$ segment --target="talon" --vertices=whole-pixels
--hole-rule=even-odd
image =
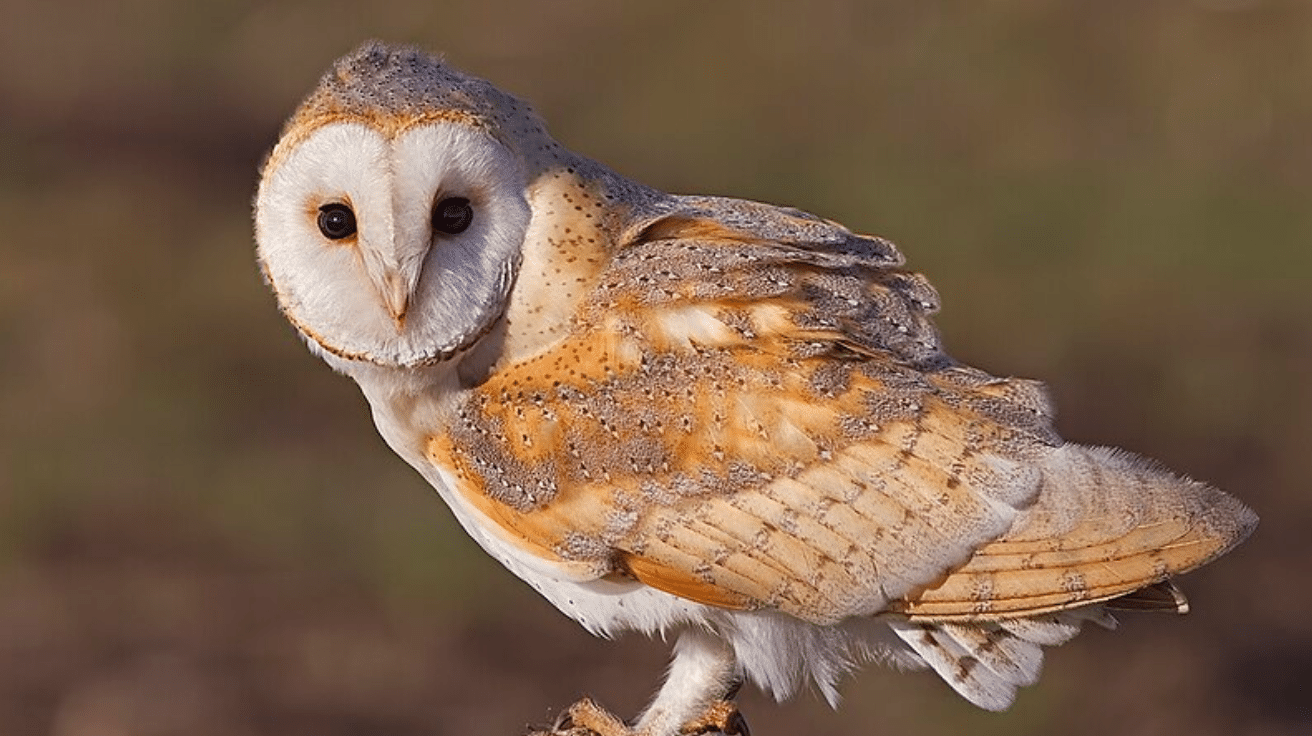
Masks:
[[[730,716],[722,732],[727,736],[750,736],[750,730],[744,717],[736,708]]]
[[[584,733],[595,734],[599,736],[633,736],[633,731],[620,720],[590,699],[585,697],[576,702],[558,716],[556,730],[559,736],[573,736]]]
[[[561,733],[567,730],[573,730],[574,726],[573,720],[571,716],[571,709],[567,709],[557,714],[553,722],[551,729],[551,734]]]
[[[684,736],[699,736],[716,733],[728,736],[750,736],[750,731],[744,718],[733,701],[727,699],[714,702],[697,720],[684,725],[679,732]]]

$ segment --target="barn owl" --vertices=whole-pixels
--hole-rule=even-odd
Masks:
[[[336,62],[290,119],[264,166],[254,209],[258,261],[283,313],[315,354],[358,383],[385,442],[430,483],[478,545],[589,631],[606,637],[630,630],[677,637],[668,676],[648,707],[629,723],[585,699],[568,709],[561,726],[627,736],[744,730],[730,697],[745,680],[781,700],[810,685],[835,703],[839,678],[871,659],[933,671],[970,702],[990,710],[1004,709],[1039,674],[1043,647],[1064,643],[1087,621],[1111,626],[1117,609],[1187,610],[1172,577],[1215,559],[1249,535],[1257,517],[1236,499],[1123,451],[1064,442],[1054,431],[1051,405],[1039,382],[990,375],[947,356],[931,318],[940,298],[891,243],[795,209],[721,197],[672,195],[643,186],[557,144],[527,104],[416,49],[370,42]]]

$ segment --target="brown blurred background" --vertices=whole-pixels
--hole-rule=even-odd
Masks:
[[[418,43],[534,102],[563,143],[659,188],[787,202],[895,240],[945,297],[940,323],[953,354],[995,372],[1049,380],[1069,439],[1123,445],[1238,494],[1264,516],[1256,536],[1228,558],[1184,580],[1196,610],[1186,618],[1130,617],[1116,634],[1094,630],[1050,654],[1045,677],[1002,716],[973,709],[932,676],[871,669],[845,684],[845,706],[834,714],[813,693],[778,707],[752,693],[743,704],[756,734],[1312,734],[1312,498],[1306,478],[1312,431],[1312,4],[1290,0],[924,3],[815,1],[785,7],[747,2],[354,2],[6,1],[0,35],[0,735],[110,736],[519,734],[587,691],[622,713],[634,713],[658,682],[668,647],[636,637],[596,641],[480,553],[422,481],[381,444],[355,387],[310,356],[278,314],[253,265],[249,212],[259,164],[285,117],[331,60],[368,36]]]

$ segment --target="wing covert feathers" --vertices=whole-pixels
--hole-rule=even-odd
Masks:
[[[916,626],[934,624],[931,651],[965,651],[985,662],[984,645],[948,623],[1038,616],[1150,589],[1127,604],[1167,605],[1162,581],[1222,554],[1250,531],[1256,518],[1237,501],[1200,483],[1179,479],[1124,452],[1061,443],[1051,424],[1052,410],[1039,383],[994,377],[947,358],[930,318],[938,299],[923,277],[899,269],[902,257],[892,245],[795,211],[715,198],[671,198],[634,220],[582,301],[570,332],[546,351],[501,365],[469,391],[446,430],[428,439],[427,456],[454,476],[457,490],[531,553],[586,575],[624,575],[690,600],[733,609],[776,609],[817,624],[881,612]],[[1024,680],[1029,655],[1016,649],[1017,667],[994,661],[1004,681]]]

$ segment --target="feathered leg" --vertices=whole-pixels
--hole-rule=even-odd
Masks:
[[[699,630],[685,630],[674,645],[674,656],[662,688],[632,728],[587,698],[571,706],[562,725],[557,727],[558,733],[565,728],[583,728],[602,736],[668,736],[717,733],[747,736],[746,723],[730,700],[741,681],[734,652],[727,643],[707,632]]]

